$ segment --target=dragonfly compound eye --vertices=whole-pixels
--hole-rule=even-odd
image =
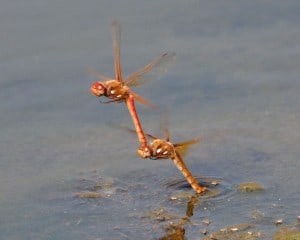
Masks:
[[[91,93],[98,97],[103,96],[101,95],[105,95],[106,89],[103,83],[99,82],[94,82],[91,87],[90,89]]]

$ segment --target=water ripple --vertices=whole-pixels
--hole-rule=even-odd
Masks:
[[[202,195],[200,195],[201,198],[208,199],[212,199],[215,201],[227,201],[235,193],[235,189],[230,183],[223,180],[222,178],[210,176],[206,176],[208,177],[196,177],[197,180],[200,185],[203,186],[207,187],[208,190]],[[168,189],[181,190],[191,189],[191,186],[187,182],[185,178],[177,178],[175,179],[169,180],[162,182],[162,185],[166,186]]]

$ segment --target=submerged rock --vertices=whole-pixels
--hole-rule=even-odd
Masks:
[[[260,192],[264,190],[264,188],[260,183],[254,182],[244,182],[246,183],[241,183],[237,186],[237,190],[240,192],[244,193],[255,192]]]
[[[173,225],[175,226],[170,226],[166,229],[166,233],[165,236],[159,238],[159,240],[184,240],[185,238],[185,229],[180,225]]]
[[[234,240],[254,240],[259,239],[262,235],[260,232],[254,231],[255,226],[251,224],[237,224],[235,225],[228,226],[226,227],[221,229],[217,232],[212,233],[207,237],[203,239],[206,240],[229,240],[227,239]]]
[[[280,228],[276,234],[274,235],[272,239],[275,240],[300,240],[300,228],[290,227],[282,227],[284,228]]]
[[[160,222],[164,222],[170,220],[176,219],[180,219],[180,217],[172,214],[170,214],[163,208],[162,208],[149,212],[147,212],[143,214],[143,218],[149,218],[153,220],[159,221]]]
[[[102,198],[103,196],[104,195],[98,192],[93,192],[89,191],[89,192],[76,193],[75,196],[81,198]]]

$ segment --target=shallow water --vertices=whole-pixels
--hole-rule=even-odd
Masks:
[[[101,3],[94,1],[75,1],[45,2],[30,0],[25,3],[20,1],[4,1],[1,6],[0,77],[0,193],[0,239],[154,239],[166,237],[172,225],[185,230],[185,239],[200,239],[231,224],[253,224],[263,239],[270,239],[277,229],[276,220],[283,219],[283,226],[293,224],[300,214],[299,159],[300,128],[299,91],[300,42],[298,1],[247,2],[232,0],[225,3],[198,1],[167,1],[163,3],[132,1],[127,2]],[[113,75],[110,24],[115,17],[122,22],[122,60],[124,73],[131,73],[164,51],[175,51],[178,57],[166,75],[136,90],[140,94],[168,111],[171,136],[174,142],[200,137],[200,144],[192,147],[185,161],[191,171],[201,182],[208,178],[221,180],[217,186],[209,185],[212,195],[196,198],[171,161],[140,160],[136,155],[137,142],[134,136],[109,126],[111,122],[132,126],[125,106],[100,104],[89,92],[90,84],[96,79],[86,74],[86,66],[90,66],[107,75]],[[161,136],[159,111],[154,111],[138,106],[144,127],[149,133]],[[254,181],[262,184],[265,190],[260,192],[242,193],[237,191],[237,184]]]

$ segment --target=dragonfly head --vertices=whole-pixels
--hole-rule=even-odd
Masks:
[[[147,146],[141,146],[137,151],[137,153],[140,157],[146,159],[144,158],[148,158],[152,156],[152,152],[150,148]]]
[[[156,139],[151,142],[152,154],[153,159],[173,159],[175,156],[175,151],[174,146],[169,142],[164,140],[158,139]]]
[[[92,94],[98,97],[100,97],[106,94],[106,89],[105,85],[101,82],[94,82],[91,86],[90,90]]]

